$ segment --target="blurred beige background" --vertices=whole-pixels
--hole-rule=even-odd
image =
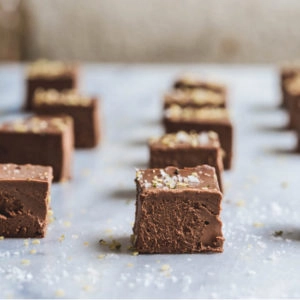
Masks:
[[[16,7],[15,14],[15,28],[3,29],[7,24],[0,15],[0,55],[4,59],[22,58],[28,60],[44,57],[52,59],[61,59],[110,62],[214,62],[237,63],[266,63],[297,59],[300,55],[300,1],[294,0],[209,0],[55,0],[0,0],[14,2]]]

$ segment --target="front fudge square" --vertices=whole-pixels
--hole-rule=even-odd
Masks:
[[[97,146],[100,138],[99,117],[99,99],[84,96],[73,90],[66,90],[62,92],[59,92],[55,90],[46,90],[40,89],[35,92],[33,109],[37,114],[48,115],[66,114],[72,117],[74,122],[74,128],[75,148],[91,148]]]
[[[203,131],[213,131],[217,133],[219,137],[222,149],[224,150],[223,155],[223,161],[224,169],[230,169],[232,164],[233,146],[233,127],[229,115],[228,110],[221,108],[209,108],[197,109],[186,107],[187,108],[182,108],[176,105],[172,105],[165,111],[163,123],[164,123],[166,133],[174,133],[182,130],[187,132],[192,131],[200,132]]]
[[[202,88],[196,89],[190,89],[186,90],[176,89],[169,92],[165,94],[164,101],[164,107],[165,109],[169,107],[174,104],[178,105],[182,107],[192,107],[196,108],[209,107],[226,107],[226,99],[224,94],[209,90]]]
[[[139,253],[188,253],[211,252],[223,252],[223,244],[222,223],[219,216],[220,215],[222,195],[219,189],[214,168],[206,165],[191,168],[179,169],[175,167],[168,167],[164,169],[156,169],[138,170],[136,176],[137,193],[135,222],[134,227],[134,246]]]
[[[185,74],[181,76],[174,82],[173,87],[174,89],[187,90],[198,89],[202,89],[216,92],[221,94],[225,96],[226,98],[227,91],[226,86],[223,84],[207,79],[201,78],[199,75],[191,73],[189,74]]]
[[[171,134],[166,134],[158,138],[153,138],[149,140],[150,160],[150,168],[164,168],[168,166],[175,166],[179,168],[190,167],[195,167],[203,164],[207,164],[215,168],[221,192],[223,190],[222,183],[222,173],[223,169],[222,152],[218,136],[216,132],[203,132],[199,133],[193,132],[188,133],[180,130],[180,132]]]
[[[0,236],[7,237],[33,238],[38,237],[44,237],[46,232],[47,224],[47,215],[50,199],[50,191],[52,179],[52,168],[43,166],[30,165],[0,164]]]
[[[67,116],[59,116],[55,117],[43,116],[19,120],[5,123],[0,126],[0,163],[33,164],[48,166],[53,167],[54,181],[65,181],[71,177],[71,167],[73,152],[73,122],[71,118]]]
[[[33,99],[36,88],[55,89],[61,91],[67,89],[73,89],[77,88],[78,74],[78,67],[75,65],[57,61],[38,60],[30,65],[28,69],[26,82],[27,88],[27,93],[25,107],[26,110],[31,110],[33,105]]]

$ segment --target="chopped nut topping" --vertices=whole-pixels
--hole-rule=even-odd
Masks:
[[[211,144],[214,146],[218,146],[220,145],[219,141],[218,134],[212,131],[206,132],[197,133],[195,132],[191,132],[189,133],[184,131],[180,131],[176,133],[174,133],[166,134],[159,138],[153,138],[149,140],[150,145],[156,144],[158,143],[166,146],[172,148],[176,147],[178,145],[185,144],[190,145],[194,147]]]
[[[187,107],[183,108],[177,105],[171,105],[167,110],[166,108],[165,116],[168,118],[181,119],[179,120],[201,119],[208,120],[221,119],[228,118],[229,116],[228,110],[227,110],[223,108],[195,108]]]
[[[43,133],[54,128],[55,130],[64,131],[66,127],[67,128],[69,121],[69,117],[46,117],[48,118],[40,117],[33,117],[31,118],[14,121],[2,124],[0,127],[2,129],[10,131],[14,131],[22,133],[32,132],[37,133]]]
[[[52,89],[49,90],[39,89],[35,91],[34,99],[34,103],[38,106],[46,104],[49,105],[53,105],[58,104],[68,106],[87,106],[91,104],[91,98],[89,97],[83,96],[79,94],[76,90],[68,90],[60,92],[56,90]]]
[[[166,104],[170,104],[175,103],[179,105],[185,105],[192,104],[201,106],[203,105],[207,105],[207,106],[211,105],[216,106],[224,104],[224,98],[220,93],[209,90],[202,88],[198,88],[196,89],[176,90],[169,93],[165,95],[165,102]]]
[[[72,66],[69,65],[65,63],[58,61],[49,61],[44,59],[42,60],[38,60],[30,65],[28,69],[28,76],[29,78],[40,77],[51,77],[49,78],[63,76],[70,74],[72,71]]]

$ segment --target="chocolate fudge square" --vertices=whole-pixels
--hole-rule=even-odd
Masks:
[[[27,93],[25,107],[26,110],[31,110],[33,105],[33,99],[36,88],[53,89],[60,91],[67,89],[73,89],[77,88],[78,74],[78,68],[75,64],[66,63],[58,61],[38,60],[30,65],[28,69],[26,82],[27,88]]]
[[[99,100],[95,98],[84,96],[73,90],[67,90],[60,92],[53,90],[47,90],[39,89],[35,92],[33,109],[35,113],[45,115],[50,115],[65,114],[71,116],[74,122],[74,126],[75,148],[91,148],[97,146],[100,139],[99,116]]]
[[[58,116],[54,117],[44,116],[37,116],[26,119],[24,119],[8,122],[0,125],[0,163],[33,164],[48,166],[53,168],[54,181],[65,181],[71,178],[71,167],[73,152],[74,137],[73,136],[73,120],[68,116]]]
[[[223,252],[223,244],[222,223],[220,219],[220,215],[222,195],[219,189],[214,168],[206,165],[202,165],[194,168],[179,169],[175,167],[168,167],[164,169],[157,169],[137,170],[136,177],[137,194],[136,203],[136,211],[134,229],[134,245],[139,253],[188,253],[211,252]]]
[[[175,166],[179,168],[190,167],[194,167],[205,164],[209,165],[215,168],[220,190],[223,191],[222,182],[222,173],[223,169],[222,152],[219,140],[217,133],[212,131],[208,132],[199,132],[201,133],[192,132],[188,133],[184,131],[181,131],[176,133],[166,134],[158,138],[153,138],[149,140],[150,160],[149,162],[150,168],[164,168],[168,166]]]
[[[197,89],[206,90],[212,91],[223,95],[226,97],[227,91],[226,86],[220,83],[210,80],[201,78],[201,77],[196,74],[191,73],[189,74],[185,74],[181,76],[174,82],[173,87],[174,89],[187,90]]]
[[[201,88],[196,89],[190,89],[186,90],[176,89],[171,91],[165,95],[164,100],[164,107],[165,109],[175,104],[181,107],[191,107],[195,108],[212,107],[226,107],[226,99],[224,94]]]
[[[289,81],[298,75],[300,75],[300,66],[299,62],[298,64],[294,63],[296,64],[292,64],[286,65],[281,67],[280,74],[280,79],[282,95],[282,102],[281,106],[285,108],[287,108],[288,104],[287,104],[289,96],[287,89],[287,85],[289,84]]]
[[[286,96],[286,107],[288,111],[289,117],[289,122],[288,127],[294,129],[296,128],[296,124],[298,120],[299,116],[298,112],[299,110],[298,105],[299,107],[300,95],[300,74],[296,76],[285,81]]]
[[[32,238],[43,237],[45,236],[47,225],[47,214],[50,202],[50,193],[52,178],[52,168],[46,166],[32,165],[0,164],[0,236],[7,237]]]
[[[166,133],[175,133],[182,130],[187,132],[194,131],[198,132],[205,131],[213,131],[218,134],[223,152],[223,164],[225,170],[230,169],[232,165],[233,145],[233,127],[227,110],[223,108],[205,108],[201,109],[189,108],[182,108],[176,105],[172,105],[165,111],[163,123],[164,123]]]

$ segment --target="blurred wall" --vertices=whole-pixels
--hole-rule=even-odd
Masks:
[[[246,1],[240,0],[113,0],[46,0],[42,1],[34,0],[22,0],[23,26],[24,31],[22,52],[24,59],[33,59],[41,57],[64,59],[80,59],[89,61],[166,62],[226,62],[247,63],[276,62],[289,59],[297,59],[300,55],[300,1],[294,0],[251,0]]]

